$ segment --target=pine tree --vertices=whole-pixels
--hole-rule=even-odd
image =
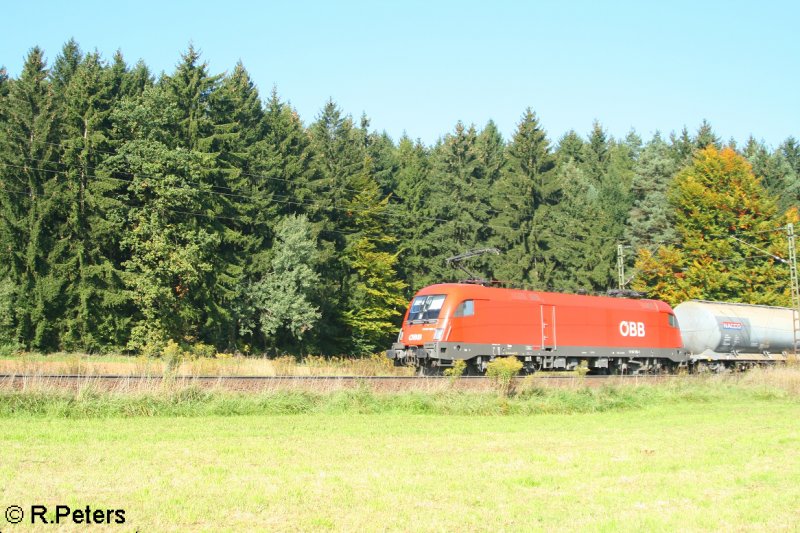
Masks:
[[[656,133],[653,138],[642,151],[634,167],[634,179],[632,189],[632,208],[629,213],[626,240],[635,252],[644,247],[648,247],[655,243],[671,242],[676,238],[667,201],[667,189],[678,169],[675,159],[671,155],[669,145]]]
[[[393,142],[386,132],[380,133],[373,131],[369,131],[370,122],[366,114],[362,114],[359,132],[365,146],[367,155],[372,162],[372,172],[380,188],[382,195],[387,196],[393,192],[397,184],[396,177],[398,166],[395,156],[395,147]]]
[[[206,63],[200,61],[200,53],[190,46],[173,74],[163,79],[162,85],[178,112],[177,130],[174,139],[177,145],[193,152],[198,156],[195,160],[206,162],[192,176],[194,187],[204,191],[196,217],[196,226],[203,229],[211,237],[207,244],[215,248],[215,253],[208,257],[212,267],[202,271],[203,278],[191,294],[198,322],[202,322],[202,340],[223,348],[235,348],[237,317],[234,312],[241,297],[244,269],[243,249],[245,242],[238,219],[241,213],[235,196],[242,185],[240,164],[248,137],[255,138],[257,125],[260,118],[260,109],[252,116],[254,102],[256,107],[261,106],[244,67],[236,69],[227,84],[221,81],[222,75],[209,75]],[[227,106],[230,115],[224,113]]]
[[[66,244],[53,250],[47,261],[65,282],[60,296],[64,303],[60,330],[61,342],[67,350],[94,351],[123,346],[127,341],[127,313],[131,309],[123,286],[118,242],[121,226],[110,214],[120,212],[121,204],[115,197],[122,189],[121,183],[98,175],[97,170],[112,148],[107,134],[111,128],[111,112],[115,101],[113,84],[108,70],[96,53],[86,56],[71,75],[61,98],[62,104],[61,134],[63,150],[62,163],[65,167],[65,180],[59,187],[61,224],[58,229],[59,241]]]
[[[0,66],[0,99],[1,99],[7,96],[9,91],[9,87],[7,70],[4,66]]]
[[[773,257],[765,257],[757,249],[767,250],[774,255],[785,255],[779,234],[767,231],[780,225],[775,204],[758,182],[746,160],[729,148],[719,151],[711,145],[698,152],[692,165],[679,172],[668,192],[669,205],[676,213],[676,231],[681,245],[662,246],[654,253],[648,250],[641,251],[637,261],[638,276],[634,281],[634,288],[673,304],[692,298],[776,305],[786,305],[788,301],[785,266],[776,262]]]
[[[424,286],[427,268],[425,235],[429,234],[438,223],[428,213],[431,188],[430,177],[430,164],[428,152],[420,141],[415,142],[405,135],[399,141],[396,155],[398,163],[396,194],[400,205],[387,210],[399,224],[398,232],[399,238],[398,248],[399,252],[398,268],[400,272],[400,277],[406,281],[410,290],[414,292]]]
[[[536,215],[541,218],[536,222],[539,229],[538,244],[542,258],[538,266],[540,282],[543,288],[570,291],[607,289],[609,282],[609,266],[613,261],[613,246],[609,246],[608,235],[613,227],[613,219],[606,206],[602,203],[600,187],[596,180],[588,175],[576,161],[571,160],[559,166],[556,172],[562,188],[562,196],[558,204],[537,211]]]
[[[120,88],[121,94],[129,96],[138,96],[144,93],[145,89],[154,86],[154,79],[149,69],[145,63],[140,60],[136,64],[126,75]]]
[[[781,145],[779,149],[784,157],[790,165],[796,176],[800,176],[800,143],[793,137],[788,137]]]
[[[175,72],[163,80],[163,84],[171,98],[176,104],[179,111],[177,138],[182,145],[188,149],[206,152],[210,151],[215,126],[208,112],[209,100],[217,88],[222,77],[218,75],[213,76],[208,73],[207,64],[200,62],[200,54],[191,44],[188,51],[181,56],[182,60],[178,65]]]
[[[629,214],[633,204],[632,188],[635,177],[634,167],[635,163],[631,156],[632,152],[627,144],[612,140],[608,152],[608,161],[599,183],[599,201],[610,218],[611,224],[602,236],[604,245],[611,250],[616,248],[616,243],[623,239]],[[608,264],[609,272],[614,268],[612,264]]]
[[[559,139],[558,146],[556,151],[557,163],[560,165],[572,160],[578,162],[583,162],[584,156],[584,142],[578,134],[574,130],[570,130]]]
[[[673,157],[680,168],[691,163],[696,148],[695,144],[690,135],[687,128],[684,125],[680,135],[676,135],[674,132],[670,134],[670,146]]]
[[[496,233],[492,243],[504,252],[495,262],[494,277],[517,284],[537,286],[541,284],[538,269],[542,258],[538,247],[539,228],[535,226],[537,212],[546,205],[552,205],[557,201],[560,185],[553,174],[554,160],[545,131],[541,127],[535,113],[529,107],[523,115],[507,149],[508,162],[501,177],[492,188],[492,206],[497,215],[491,223]]]
[[[426,282],[439,282],[451,279],[458,274],[445,265],[446,258],[474,248],[486,247],[491,233],[488,224],[490,216],[489,184],[482,166],[477,147],[478,135],[473,125],[468,128],[459,122],[453,133],[446,136],[434,150],[432,155],[431,188],[428,204],[428,215],[437,222],[423,239],[426,250],[426,262],[428,266],[425,278]],[[477,270],[486,271],[486,262],[479,261],[473,264]]]
[[[695,148],[701,150],[707,147],[712,146],[720,150],[721,145],[720,140],[713,131],[711,126],[704,118],[701,124],[694,139],[694,144]]]
[[[478,160],[478,165],[476,169],[476,179],[485,185],[490,190],[493,185],[501,177],[506,165],[506,154],[505,143],[495,123],[491,119],[477,137],[475,150]]]
[[[14,325],[17,342],[23,343],[27,349],[56,349],[58,341],[54,328],[54,322],[61,309],[51,303],[60,294],[59,280],[52,275],[47,259],[54,244],[54,230],[55,214],[60,200],[55,194],[58,170],[58,127],[53,94],[41,48],[33,48],[28,55],[20,77],[10,84],[8,95],[4,99],[0,154],[0,231],[2,241],[0,263],[5,265],[7,279],[14,284],[16,292]]]
[[[590,135],[587,143],[583,145],[583,154],[580,160],[585,171],[590,177],[600,181],[607,170],[609,161],[611,144],[607,134],[598,121],[594,121]]]
[[[792,206],[798,206],[798,184],[792,166],[783,155],[782,150],[776,150],[772,154],[762,142],[758,142],[751,136],[748,140],[744,150],[744,155],[752,166],[753,172],[766,190],[767,194],[778,199],[778,206],[780,211],[785,211]]]
[[[83,55],[77,42],[71,38],[63,47],[61,53],[57,56],[50,73],[50,77],[55,94],[62,94],[81,63]]]

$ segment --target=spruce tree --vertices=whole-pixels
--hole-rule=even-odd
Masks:
[[[436,223],[423,240],[426,246],[427,282],[439,282],[452,279],[459,274],[445,265],[446,258],[474,248],[485,247],[488,243],[491,229],[488,225],[491,208],[489,202],[489,183],[478,150],[477,141],[478,135],[473,125],[467,128],[459,121],[453,133],[446,136],[437,146],[432,154],[431,187],[428,214]],[[475,269],[486,271],[486,261],[475,262]]]
[[[399,141],[396,156],[398,162],[396,196],[399,204],[386,210],[400,225],[398,230],[399,240],[398,246],[399,254],[398,268],[402,279],[406,280],[411,293],[423,287],[429,279],[426,275],[428,264],[426,257],[427,247],[425,236],[431,232],[438,223],[430,214],[430,195],[432,188],[430,177],[430,163],[428,151],[420,141],[413,141],[405,134]]]
[[[721,148],[720,140],[713,131],[711,125],[704,119],[699,127],[694,139],[694,145],[696,149],[701,150],[707,147],[712,146],[718,149]]]
[[[52,304],[61,291],[59,279],[53,276],[47,258],[56,242],[54,231],[60,199],[57,195],[58,155],[58,125],[53,92],[41,49],[33,48],[27,57],[20,77],[10,84],[8,95],[4,99],[0,154],[0,230],[2,241],[0,262],[5,266],[7,279],[15,286],[14,316],[15,342],[23,343],[27,349],[57,349],[58,341],[54,324],[62,309]]]
[[[501,177],[492,188],[492,207],[496,215],[491,223],[495,234],[492,243],[504,253],[495,260],[494,278],[520,285],[542,286],[539,270],[541,256],[538,244],[540,232],[535,223],[540,220],[535,214],[546,206],[557,202],[560,186],[553,171],[555,162],[545,132],[541,126],[535,113],[529,107],[523,115],[507,149],[508,162]]]
[[[612,230],[614,223],[611,214],[601,200],[601,191],[596,179],[589,176],[579,163],[570,160],[558,167],[556,172],[562,188],[561,200],[557,203],[536,213],[544,218],[536,224],[539,229],[538,242],[541,258],[537,268],[541,286],[550,290],[585,291],[603,290],[609,287],[609,266],[613,261],[613,251],[607,236]]]
[[[116,197],[123,188],[122,183],[99,175],[97,171],[112,149],[108,134],[111,128],[111,112],[115,102],[114,87],[107,68],[95,52],[86,56],[71,75],[61,98],[61,115],[62,160],[65,178],[59,189],[61,222],[58,229],[59,241],[66,244],[53,250],[47,261],[65,282],[60,296],[64,303],[60,329],[61,341],[65,349],[91,351],[123,347],[127,341],[127,314],[130,310],[130,303],[123,286],[118,239],[122,226],[112,215],[121,211],[121,204]]]
[[[396,268],[395,239],[386,232],[388,196],[382,194],[369,153],[368,139],[365,135],[366,123],[356,129],[350,116],[344,116],[333,102],[329,101],[310,130],[312,142],[311,147],[315,154],[315,171],[308,185],[315,195],[315,201],[308,214],[320,230],[324,300],[321,304],[321,310],[327,326],[317,332],[321,348],[326,350],[348,348],[364,353],[383,345],[394,326],[391,319],[399,314],[399,301],[405,302],[402,283],[397,280]]]
[[[793,170],[793,171],[796,176],[800,176],[800,143],[793,137],[789,137],[783,142],[779,148],[780,152],[787,161]]]
[[[253,101],[258,106],[258,98],[244,68],[236,69],[228,84],[223,86],[222,75],[209,75],[206,63],[201,62],[199,53],[191,45],[172,75],[165,78],[162,84],[170,100],[177,110],[177,129],[174,138],[177,147],[186,148],[198,156],[194,160],[205,162],[191,173],[192,186],[203,193],[194,216],[195,224],[210,236],[207,245],[216,251],[209,258],[212,267],[202,271],[203,277],[191,294],[199,322],[203,324],[201,340],[227,349],[235,347],[237,317],[234,312],[241,297],[244,267],[243,246],[245,240],[238,220],[241,212],[237,204],[242,183],[239,165],[247,137],[255,138],[255,129],[260,118],[260,108],[249,121],[244,119],[252,110]],[[224,112],[229,106],[230,116]]]
[[[674,133],[674,132],[670,134],[670,146],[673,157],[680,168],[691,163],[696,148],[695,143],[692,139],[687,128],[684,126],[679,136]]]
[[[753,172],[769,195],[778,199],[778,208],[782,212],[793,206],[798,206],[798,185],[795,173],[791,165],[786,159],[781,150],[770,152],[763,142],[758,142],[751,136],[748,140],[743,153],[751,165]]]
[[[671,154],[669,146],[657,132],[653,138],[644,148],[634,166],[634,177],[632,189],[632,207],[629,213],[626,234],[626,241],[632,248],[635,254],[640,248],[650,247],[655,243],[660,244],[674,240],[675,236],[671,214],[667,201],[667,189],[678,169],[677,163]]]
[[[558,164],[563,164],[571,160],[578,162],[582,162],[584,159],[584,141],[574,130],[570,130],[559,139],[556,155]]]
[[[72,37],[62,48],[61,53],[57,56],[50,73],[50,77],[55,94],[62,94],[81,63],[83,55],[77,42]]]
[[[0,66],[0,100],[8,95],[9,89],[8,76],[6,68],[4,66]]]

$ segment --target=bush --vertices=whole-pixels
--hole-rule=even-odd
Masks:
[[[179,344],[173,340],[169,340],[164,347],[161,353],[165,366],[164,370],[165,374],[173,374],[178,368],[182,362],[191,355],[187,352],[183,351]]]
[[[4,344],[0,344],[0,356],[8,356],[20,353],[24,351],[24,347],[22,344],[15,341],[12,341]]]
[[[445,369],[444,375],[450,378],[451,383],[454,383],[459,377],[463,375],[466,369],[467,365],[465,360],[458,360],[454,362],[453,367]]]
[[[522,361],[513,356],[508,357],[497,358],[488,363],[486,371],[486,375],[492,382],[498,392],[503,396],[507,396],[513,392],[513,379],[523,367]]]
[[[195,357],[200,358],[214,358],[217,354],[216,348],[212,345],[209,345],[201,342],[194,344],[191,348],[191,352]]]

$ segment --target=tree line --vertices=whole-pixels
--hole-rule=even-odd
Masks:
[[[366,115],[355,120],[330,100],[308,126],[274,90],[263,99],[241,62],[228,74],[212,74],[194,47],[185,52],[172,73],[154,76],[143,61],[129,66],[119,52],[109,62],[69,40],[49,68],[40,48],[32,48],[17,79],[0,68],[0,351],[15,350],[158,353],[169,339],[188,344],[204,343],[225,351],[284,353],[366,354],[389,346],[411,293],[426,285],[460,278],[444,259],[473,248],[494,246],[504,253],[478,259],[470,266],[500,283],[533,289],[596,292],[617,286],[617,243],[625,243],[633,287],[673,303],[691,297],[779,304],[788,303],[787,270],[778,259],[786,248],[776,228],[796,218],[794,209],[800,202],[800,144],[792,137],[773,150],[752,138],[743,146],[721,141],[705,120],[695,132],[656,134],[646,142],[633,131],[621,140],[611,137],[597,121],[585,137],[572,130],[552,143],[533,109],[525,109],[511,139],[504,139],[492,121],[480,129],[460,122],[430,147],[405,135],[397,141],[372,129]]]

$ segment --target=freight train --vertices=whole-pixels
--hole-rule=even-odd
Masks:
[[[398,366],[414,366],[423,374],[436,374],[462,360],[467,362],[467,374],[483,374],[492,358],[514,356],[522,362],[524,372],[571,370],[583,365],[596,374],[628,374],[710,370],[740,370],[759,365],[785,362],[787,353],[794,350],[793,311],[787,308],[695,301],[684,302],[673,310],[665,301],[554,293],[501,288],[471,283],[444,283],[423,288],[414,297],[404,317],[397,341],[386,354]]]

